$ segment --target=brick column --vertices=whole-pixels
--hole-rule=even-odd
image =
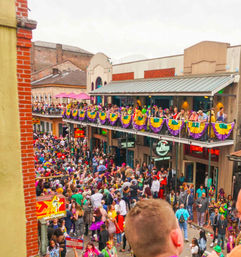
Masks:
[[[21,140],[21,154],[22,172],[24,189],[26,224],[26,239],[27,257],[38,255],[38,226],[36,214],[36,204],[35,181],[33,142],[32,114],[31,101],[31,67],[30,54],[32,34],[32,30],[36,28],[36,22],[34,21],[28,20],[28,15],[27,0],[16,0],[17,31],[17,69],[18,91],[19,108]]]

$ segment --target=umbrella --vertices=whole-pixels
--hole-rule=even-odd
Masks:
[[[75,98],[78,99],[86,100],[90,100],[91,98],[88,94],[84,93],[79,93],[81,94],[77,94]]]
[[[78,95],[74,93],[70,93],[65,96],[69,98],[73,98],[76,99],[74,98]]]
[[[56,98],[63,98],[67,97],[67,94],[65,93],[60,93],[54,96]]]
[[[106,170],[107,168],[103,165],[99,165],[97,168],[97,172],[102,172]]]

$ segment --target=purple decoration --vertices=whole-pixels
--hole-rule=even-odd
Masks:
[[[147,128],[146,124],[142,125],[138,125],[133,122],[133,127],[138,130],[144,130],[142,129],[147,130]]]
[[[218,139],[220,140],[224,140],[228,138],[233,130],[234,126],[235,123],[233,121],[231,124],[231,128],[229,132],[227,133],[229,134],[224,134],[224,135],[219,133],[216,129],[215,124],[217,123],[211,123],[215,134]]]
[[[109,116],[109,121],[110,125],[115,125],[115,124],[119,118],[119,116],[116,120],[112,121],[111,120]],[[110,115],[112,115],[111,113]]]
[[[106,118],[103,120],[100,119],[101,115],[101,111],[99,114],[99,120],[102,125],[104,125],[106,123],[107,117],[106,115]]]
[[[131,125],[132,119],[132,115],[131,118],[129,122],[129,123],[126,124],[122,122],[122,117],[120,120],[123,128],[127,128]]]
[[[86,111],[84,111],[84,116],[82,117],[79,116],[78,120],[79,118],[79,121],[83,121],[85,119],[86,115]]]
[[[161,130],[165,121],[165,119],[163,119],[163,121],[160,127],[153,127],[151,124],[150,119],[149,121],[149,125],[151,129],[154,133],[159,133]]]
[[[89,229],[93,231],[98,230],[99,230],[102,224],[104,224],[104,222],[102,221],[98,221],[100,222],[96,222],[91,225]]]
[[[189,133],[192,138],[197,139],[201,138],[205,132],[209,124],[210,123],[205,123],[205,126],[202,132],[200,133],[193,133],[191,132],[189,127],[187,125],[188,131]]]
[[[181,121],[182,123],[179,129],[175,130],[174,130],[170,128],[168,123],[170,119],[166,119],[166,125],[170,133],[174,136],[180,135],[179,134],[183,127],[185,123],[182,119]]]
[[[96,117],[93,119],[91,118],[87,115],[88,120],[91,122],[95,122],[98,116],[98,112],[97,111]]]
[[[62,117],[65,118],[66,110],[65,108],[62,113]]]

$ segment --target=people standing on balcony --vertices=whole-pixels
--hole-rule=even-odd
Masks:
[[[189,121],[197,122],[198,120],[198,115],[196,111],[192,111],[190,117],[189,116]]]
[[[180,112],[177,114],[175,119],[178,120],[185,120],[186,118],[186,113],[184,109],[182,108]]]
[[[178,108],[176,107],[174,107],[172,115],[172,119],[176,119],[178,115]]]
[[[205,122],[209,121],[208,120],[208,117],[206,113],[205,113],[201,110],[199,110],[198,113],[198,121],[202,123]]]
[[[227,116],[224,112],[224,107],[220,107],[219,112],[217,114],[217,122],[225,122],[227,118]]]

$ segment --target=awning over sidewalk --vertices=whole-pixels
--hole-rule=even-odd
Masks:
[[[95,90],[89,93],[91,95],[109,95],[138,96],[158,96],[162,95],[175,96],[179,95],[192,96],[212,96],[221,90],[228,86],[235,81],[235,75],[233,74],[231,75],[218,75],[187,77],[160,78],[158,79],[145,79],[124,81],[112,82]]]

